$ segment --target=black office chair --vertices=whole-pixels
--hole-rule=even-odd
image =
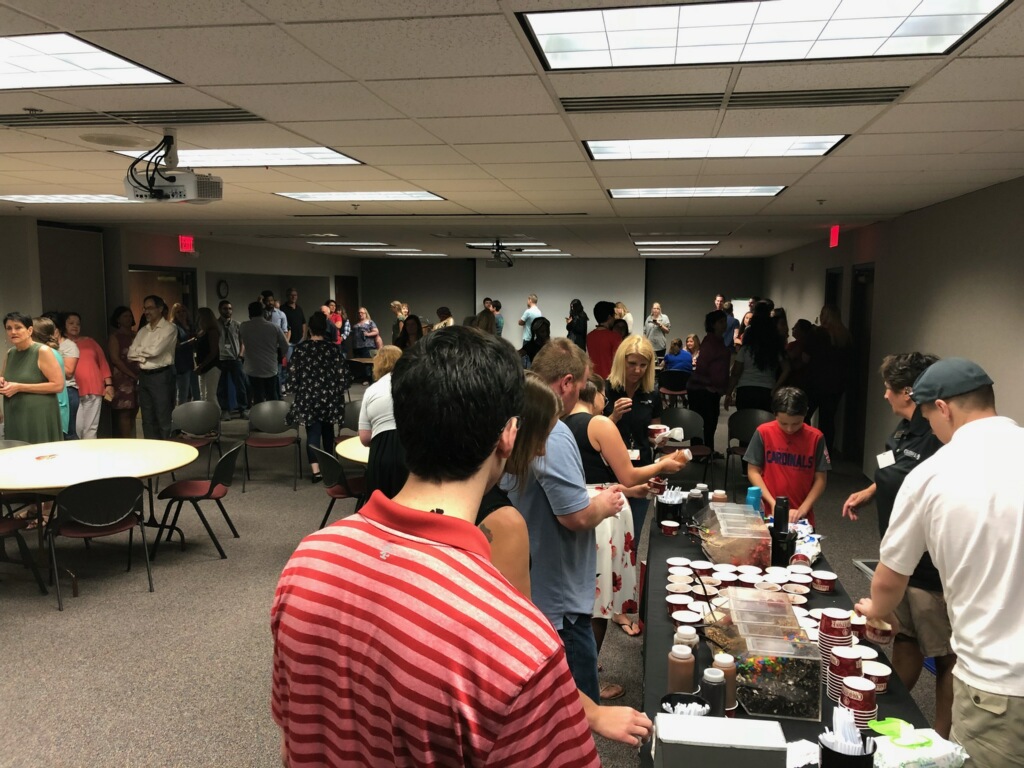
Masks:
[[[360,498],[365,492],[365,476],[347,477],[341,464],[336,457],[316,447],[311,447],[318,463],[323,477],[324,487],[330,499],[327,509],[319,527],[321,529],[325,527],[332,511],[336,501],[351,498],[356,500],[358,508]]]
[[[663,407],[675,407],[681,398],[684,408],[687,404],[686,397],[686,387],[691,374],[687,371],[671,370],[662,370],[658,375],[659,392],[663,400]]]
[[[728,422],[728,433],[723,488],[728,492],[728,483],[730,459],[737,456],[742,463],[742,458],[745,454],[751,438],[761,424],[771,422],[775,418],[773,414],[759,409],[745,409],[737,411],[730,416]],[[733,440],[738,441],[736,446],[731,445]]]
[[[695,460],[704,460],[703,482],[707,483],[710,470],[712,481],[714,476],[712,468],[713,462],[713,449],[705,445],[692,443],[692,439],[702,439],[704,424],[702,417],[697,413],[686,408],[676,407],[663,410],[661,418],[662,424],[667,425],[671,429],[682,428],[684,436],[682,441],[671,440],[662,448],[662,452],[673,452],[681,448],[689,448]]]
[[[0,516],[0,562],[20,563],[30,570],[43,596],[48,593],[33,556],[20,532],[29,526],[31,521],[27,519],[21,519],[8,515]],[[14,560],[8,557],[5,542],[6,538],[14,538],[20,555],[20,560]]]
[[[174,440],[190,445],[198,450],[210,446],[206,474],[209,478],[212,462],[213,446],[216,446],[219,455],[223,455],[221,443],[221,412],[218,404],[205,401],[191,401],[177,406],[172,413],[172,435]]]

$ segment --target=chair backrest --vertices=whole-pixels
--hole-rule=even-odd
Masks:
[[[673,391],[681,391],[685,390],[691,374],[687,371],[673,370],[662,370],[658,375],[659,387]]]
[[[88,481],[72,485],[59,492],[56,498],[54,519],[59,530],[60,524],[71,521],[84,525],[100,527],[114,524],[137,512],[141,512],[144,487],[142,480],[130,477],[116,477]]]
[[[332,487],[339,484],[347,485],[344,475],[344,471],[336,457],[314,446],[310,446],[319,465],[325,487]]]
[[[219,459],[212,476],[210,489],[211,491],[218,485],[231,486],[238,457],[244,444],[243,442],[238,442],[224,453]]]
[[[343,422],[343,428],[356,432],[358,431],[359,416],[361,408],[361,400],[345,403]]]
[[[29,444],[23,441],[13,440],[8,440],[0,440],[0,450],[22,446]]]
[[[729,417],[728,424],[728,441],[736,439],[741,446],[749,443],[754,433],[761,424],[772,422],[776,418],[772,413],[758,409],[745,409],[736,412]]]
[[[205,435],[211,432],[219,432],[221,411],[218,404],[206,401],[192,401],[177,406],[172,412],[172,432],[179,431],[193,435]]]
[[[298,431],[297,425],[288,422],[287,417],[292,405],[286,401],[266,401],[253,406],[249,414],[249,424],[250,432],[257,431],[272,434],[279,434],[293,430]]]
[[[683,429],[684,437],[681,442],[687,442],[695,438],[703,438],[704,421],[702,417],[697,413],[686,408],[674,407],[662,411],[661,421],[671,429],[679,427]]]

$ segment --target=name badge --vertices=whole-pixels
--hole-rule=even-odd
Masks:
[[[640,457],[640,451],[637,449],[632,449],[628,450],[629,461],[638,461]]]
[[[890,450],[877,455],[878,468],[882,469],[895,464],[896,459],[893,451]]]

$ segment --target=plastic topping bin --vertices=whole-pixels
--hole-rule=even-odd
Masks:
[[[722,592],[729,598],[729,612],[721,614],[705,628],[706,637],[717,649],[735,656],[738,675],[737,699],[749,715],[819,721],[821,717],[821,660],[817,644],[809,640],[805,631],[801,629],[790,604],[776,593],[765,593],[754,589],[730,588]]]
[[[770,533],[763,519],[752,507],[745,505],[713,503],[704,509],[697,517],[703,549],[710,561],[714,563],[728,563],[734,565],[754,565],[765,569],[771,564],[771,542]]]

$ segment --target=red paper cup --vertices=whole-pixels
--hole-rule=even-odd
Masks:
[[[719,592],[717,587],[711,586],[703,586],[699,584],[693,585],[692,597],[697,601],[708,602],[718,596]]]
[[[843,678],[839,704],[854,711],[855,715],[869,713],[877,710],[875,695],[876,686],[874,682],[860,676],[848,676]]]
[[[652,492],[656,495],[661,495],[667,490],[667,479],[659,476],[649,479],[649,485]]]
[[[687,585],[693,583],[693,577],[690,575],[680,575],[670,574],[667,580],[669,584],[683,584]]]
[[[693,570],[695,574],[702,576],[709,576],[712,574],[714,567],[712,563],[707,561],[696,560],[691,562],[689,567]]]
[[[839,678],[843,678],[851,676],[860,677],[862,670],[862,661],[860,656],[854,648],[840,646],[832,648],[829,663],[829,673],[834,675]]]
[[[669,520],[659,521],[659,524],[662,534],[668,536],[675,536],[679,534],[680,523]]]
[[[878,661],[866,661],[862,661],[862,673],[865,678],[875,683],[875,688],[876,694],[882,694],[886,693],[890,676],[892,671],[890,667]]]
[[[719,587],[725,588],[739,585],[739,575],[735,573],[721,572],[716,572],[715,579],[720,582]]]
[[[808,574],[804,574],[791,572],[788,577],[788,581],[787,583],[806,587],[810,588],[810,587],[814,579]]]
[[[802,553],[795,553],[790,559],[790,564],[793,565],[810,566],[811,562],[808,556]]]
[[[672,613],[671,617],[676,629],[685,626],[693,626],[702,623],[703,619],[702,615],[696,612],[685,610],[680,610]]]
[[[739,585],[746,588],[755,588],[757,584],[762,582],[763,578],[760,574],[744,573],[739,574]]]
[[[877,661],[879,654],[876,650],[865,645],[854,645],[853,648],[860,656],[863,662],[870,661]]]
[[[661,435],[669,431],[669,427],[667,425],[659,424],[650,424],[647,429],[649,438],[656,439]]]
[[[877,644],[884,645],[890,642],[893,636],[893,628],[891,624],[882,620],[876,619],[868,619],[866,626],[866,639]]]
[[[821,618],[820,630],[823,635],[829,635],[839,638],[849,638],[851,633],[850,611],[836,608],[828,608],[823,610]]]
[[[811,576],[812,580],[811,587],[817,591],[824,593],[831,593],[835,591],[837,581],[838,577],[835,573],[826,571],[812,571]]]
[[[760,581],[755,585],[755,589],[763,591],[774,592],[781,592],[781,587],[779,584],[767,581]]]
[[[677,611],[686,610],[693,600],[693,596],[686,594],[668,594],[665,599],[668,614],[670,617]]]
[[[693,588],[688,584],[679,584],[670,582],[667,586],[666,590],[668,594],[673,594],[689,596]]]
[[[807,586],[800,584],[786,584],[781,588],[787,593],[795,595],[806,595],[811,591]]]
[[[855,636],[862,640],[865,639],[866,631],[867,617],[856,615],[851,618],[851,630],[854,636]]]

